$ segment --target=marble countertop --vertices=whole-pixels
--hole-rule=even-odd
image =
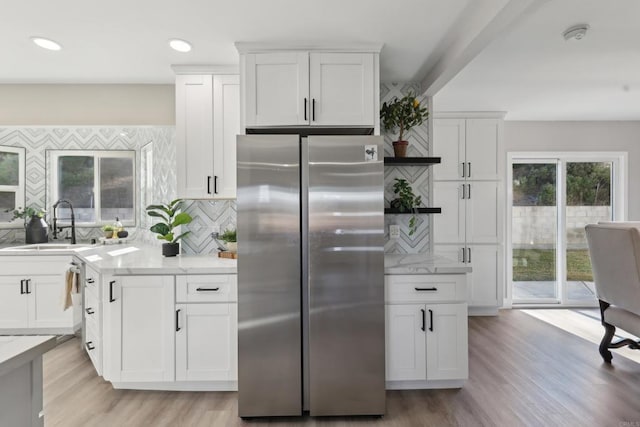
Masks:
[[[385,254],[385,266],[384,270],[385,274],[459,274],[471,272],[472,268],[467,264],[461,263],[437,254],[427,253],[422,253],[418,254]]]
[[[23,364],[28,362],[43,354],[56,346],[56,336],[0,336],[0,376],[7,374]]]

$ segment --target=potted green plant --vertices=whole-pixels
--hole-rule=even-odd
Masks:
[[[150,205],[146,207],[147,214],[152,217],[159,218],[162,220],[154,224],[150,227],[150,231],[158,234],[157,239],[167,241],[162,246],[162,254],[167,257],[176,256],[179,252],[179,240],[191,232],[187,231],[176,236],[174,230],[181,225],[187,224],[192,221],[192,217],[187,212],[181,212],[183,199],[177,199],[165,204]]]
[[[390,202],[391,207],[397,209],[401,212],[410,212],[417,213],[417,209],[420,205],[422,201],[420,196],[415,195],[411,186],[405,179],[395,178],[395,182],[393,188],[394,194],[398,194],[396,198]],[[412,215],[409,221],[409,231],[408,235],[412,236],[415,232],[417,228],[417,219],[415,215]]]
[[[225,230],[225,232],[221,235],[220,239],[224,241],[228,251],[233,252],[237,252],[237,231],[234,229],[228,229],[230,230]]]
[[[426,107],[422,107],[419,101],[412,92],[408,92],[404,97],[399,99],[395,97],[389,102],[384,102],[381,108],[381,120],[384,129],[394,133],[397,127],[399,130],[399,135],[397,140],[393,142],[394,152],[394,157],[405,157],[408,145],[408,141],[403,139],[405,133],[412,129],[413,127],[421,125],[428,117],[428,112]]]
[[[114,227],[111,225],[104,225],[102,228],[103,233],[105,238],[112,238],[114,233]]]
[[[20,207],[12,212],[13,216],[12,220],[20,218],[24,220],[25,234],[25,242],[29,244],[36,243],[44,243],[48,242],[48,225],[44,218],[46,211],[41,208],[35,208],[31,206],[24,208]]]

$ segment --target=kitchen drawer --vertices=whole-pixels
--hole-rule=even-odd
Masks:
[[[102,345],[101,338],[97,330],[91,322],[87,322],[86,326],[84,347],[92,362],[95,368],[98,375],[102,376]]]
[[[92,322],[96,326],[96,330],[99,330],[100,321],[101,305],[98,298],[94,294],[94,293],[89,291],[85,293],[85,305],[83,314],[85,318],[87,323]]]
[[[176,277],[176,302],[180,303],[201,302],[233,302],[237,301],[237,275],[181,275]]]
[[[64,274],[69,268],[71,260],[71,256],[43,256],[34,255],[30,256],[2,256],[2,275],[19,275],[28,276],[45,275]]]
[[[100,281],[100,275],[98,271],[94,269],[87,265],[85,265],[85,273],[84,282],[85,289],[89,290],[94,293],[96,297],[99,297]]]
[[[385,299],[386,303],[407,303],[450,302],[466,302],[466,274],[443,274],[439,275],[385,275]]]

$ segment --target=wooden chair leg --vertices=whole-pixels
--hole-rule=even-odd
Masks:
[[[599,347],[599,351],[602,357],[606,363],[611,363],[612,358],[612,354],[609,350],[609,347],[613,338],[615,334],[616,328],[609,324],[603,322],[603,326],[605,327],[605,333],[603,337]]]

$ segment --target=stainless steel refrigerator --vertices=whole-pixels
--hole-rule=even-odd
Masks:
[[[238,137],[237,152],[238,171],[237,214],[238,229],[239,417],[249,417],[302,415],[307,409],[312,416],[345,415],[383,415],[385,410],[384,242],[383,157],[382,138],[373,136],[246,135]]]

